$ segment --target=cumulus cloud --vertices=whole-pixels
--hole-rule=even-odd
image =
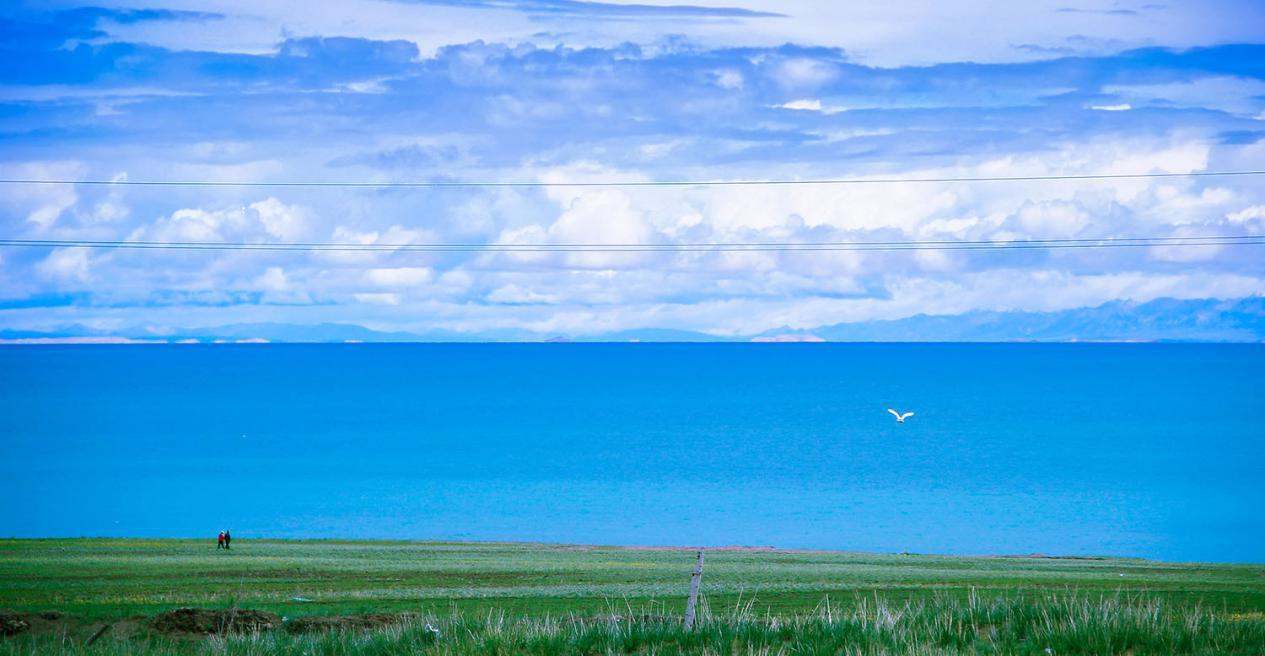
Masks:
[[[652,243],[655,239],[653,228],[624,192],[605,190],[582,193],[549,227],[547,231],[549,243],[607,245]],[[564,257],[569,265],[592,268],[634,264],[645,260],[647,255],[638,253],[585,252],[568,254]]]
[[[1074,237],[1090,224],[1091,217],[1084,207],[1078,204],[1064,201],[1025,202],[1011,219],[1015,227],[1021,234],[1049,238],[1063,238]]]
[[[26,220],[35,226],[37,230],[46,230],[54,226],[66,211],[79,202],[75,187],[70,185],[18,185],[5,190],[5,194],[0,199],[6,211],[24,214]],[[82,162],[68,161],[31,161],[14,164],[0,165],[0,172],[11,179],[78,179],[84,175],[85,167]]]
[[[290,206],[272,197],[246,205],[209,210],[200,208],[184,208],[134,231],[129,238],[136,240],[179,242],[214,241],[235,241],[256,242],[294,240],[302,237],[305,233],[302,208]]]
[[[249,209],[255,213],[268,235],[280,241],[295,241],[303,239],[306,234],[306,227],[303,212],[300,208],[286,205],[275,198],[268,198],[250,205]]]
[[[1231,224],[1242,227],[1248,232],[1259,234],[1265,232],[1265,205],[1254,205],[1228,214],[1227,213],[1226,218]]]
[[[105,27],[93,38],[98,58],[76,64],[57,45],[30,46],[0,78],[0,92],[35,109],[4,117],[6,178],[199,179],[219,182],[309,180],[546,182],[549,187],[319,188],[13,186],[0,200],[7,237],[276,243],[565,245],[878,242],[1258,234],[1265,228],[1265,194],[1253,178],[1183,178],[972,183],[889,182],[894,179],[1204,172],[1265,167],[1259,130],[1261,75],[1247,64],[1265,54],[1265,46],[1221,46],[1191,51],[1157,47],[1120,53],[1099,34],[1073,41],[975,38],[990,56],[940,65],[931,45],[909,67],[866,45],[880,32],[900,41],[913,26],[881,21],[846,50],[800,40],[730,44],[718,20],[691,36],[576,48],[566,37],[498,38],[418,48],[419,34],[392,33],[387,26],[409,24],[410,8],[376,2],[361,35],[334,35],[320,16],[304,17],[281,44],[270,34],[258,49],[163,50],[163,20]],[[1207,246],[1042,252],[784,252],[419,252],[387,247],[375,252],[313,252],[10,250],[0,262],[0,287],[27,306],[0,309],[0,326],[95,322],[112,326],[143,320],[169,326],[257,321],[362,323],[384,329],[483,331],[523,330],[585,334],[640,326],[739,334],[858,320],[988,309],[1061,309],[1112,300],[1259,294],[1265,267],[1249,248]],[[606,187],[574,183],[841,178],[886,182],[830,185]],[[230,1],[223,20],[181,22],[199,44],[210,38],[199,30],[236,25]],[[1012,43],[1044,43],[1053,49],[991,64]],[[1046,8],[1051,24],[1085,26],[1084,16]],[[436,16],[489,16],[480,9],[431,6]],[[108,45],[144,29],[150,46]],[[55,308],[39,304],[43,298],[70,298]],[[102,98],[114,103],[108,116],[96,112]]]
[[[559,3],[476,3],[345,0],[336,10],[311,7],[296,13],[292,7],[237,0],[218,0],[216,19],[127,21],[107,20],[89,26],[77,25],[75,36],[100,42],[127,41],[175,49],[257,54],[273,52],[277,33],[412,41],[421,57],[436,57],[447,46],[475,42],[520,44],[530,42],[577,47],[613,48],[626,43],[655,44],[665,32],[711,46],[768,47],[786,43],[847,48],[855,59],[886,67],[949,61],[995,62],[1047,57],[1051,54],[1098,54],[1159,43],[1178,48],[1259,41],[1260,10],[1254,5],[1225,0],[1196,3],[1166,3],[1163,8],[1121,7],[1108,0],[1081,3],[1070,13],[1063,1],[1051,0],[1000,6],[989,2],[927,3],[910,13],[907,5],[879,0],[845,3],[788,3],[769,0],[749,0],[726,7],[653,6],[640,4],[574,2],[564,11]],[[153,0],[145,6],[181,8],[188,4],[180,0]]]
[[[323,260],[335,263],[366,265],[383,262],[391,259],[396,251],[392,247],[419,244],[437,244],[443,242],[434,231],[426,229],[409,228],[396,223],[379,230],[365,230],[343,225],[339,225],[334,228],[327,243],[350,245],[377,246],[378,250],[366,251],[319,251],[318,255]],[[426,260],[427,254],[420,252],[414,252],[409,255],[415,261]]]
[[[366,280],[373,285],[389,288],[401,288],[416,287],[430,282],[434,276],[433,270],[425,267],[394,267],[390,268],[369,268],[365,273]]]
[[[560,301],[559,297],[555,295],[536,292],[516,284],[511,283],[492,290],[484,298],[489,302],[515,305],[520,304],[551,304]]]
[[[73,283],[87,283],[91,277],[91,261],[88,250],[84,248],[56,248],[37,264],[37,270],[44,276],[59,282]]]
[[[810,89],[820,87],[834,80],[839,73],[833,63],[809,58],[792,58],[780,63],[776,70],[775,79],[778,84],[790,89]]]
[[[283,268],[273,266],[267,268],[264,273],[259,275],[255,280],[255,285],[262,289],[273,291],[286,291],[291,286]]]

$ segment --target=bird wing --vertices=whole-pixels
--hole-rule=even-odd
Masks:
[[[899,417],[903,422],[903,420],[913,416],[915,412],[908,412],[901,415]]]
[[[890,409],[886,410],[898,419],[900,419],[901,415],[898,412],[893,409],[888,408]]]

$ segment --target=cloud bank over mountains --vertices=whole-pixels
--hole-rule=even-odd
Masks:
[[[626,4],[537,0],[525,2],[355,2],[296,13],[232,2],[154,2],[98,7],[16,5],[0,11],[0,132],[0,178],[267,181],[509,180],[554,182],[759,179],[988,177],[1265,169],[1265,32],[1262,10],[1251,2],[1203,5],[1197,22],[1186,7],[1028,4],[972,40],[964,26],[947,28],[939,55],[912,34],[944,8],[930,7],[906,26],[880,4],[857,4],[851,21],[805,3]],[[1131,308],[1158,299],[1237,299],[1265,293],[1262,247],[1207,246],[1043,252],[378,253],[116,251],[75,249],[0,249],[0,328],[19,334],[52,333],[73,324],[104,335],[141,325],[158,332],[240,324],[353,324],[389,334],[598,336],[650,329],[740,337],[853,323],[972,313],[1054,313],[1115,303]],[[1050,239],[1265,234],[1265,192],[1258,177],[753,187],[343,188],[3,186],[0,229],[5,238],[249,242],[568,244]],[[967,2],[954,7],[962,18],[985,10]]]
[[[1142,304],[1116,301],[1096,307],[1050,312],[972,312],[950,316],[919,315],[897,320],[867,321],[818,327],[810,332],[778,328],[757,335],[721,336],[685,330],[637,329],[573,336],[516,330],[465,333],[437,330],[412,333],[375,331],[353,324],[326,323],[309,325],[273,323],[238,324],[189,329],[179,329],[131,326],[104,331],[70,324],[48,332],[0,330],[0,343],[19,344],[67,343],[125,343],[148,344],[386,342],[496,342],[500,341],[571,342],[731,342],[738,341],[791,343],[850,342],[1160,342],[1265,342],[1265,297],[1259,296],[1228,301],[1159,299]]]

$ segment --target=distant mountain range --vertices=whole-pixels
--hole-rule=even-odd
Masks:
[[[1194,300],[1159,299],[1140,304],[1126,301],[1111,302],[1095,307],[1049,312],[974,312],[944,316],[920,315],[897,320],[844,323],[803,331],[771,331],[767,335],[809,333],[829,341],[1188,341],[1265,342],[1265,296],[1229,300],[1210,299]]]
[[[956,315],[918,315],[902,319],[835,324],[808,330],[781,329],[740,337],[723,337],[698,332],[664,329],[641,329],[580,336],[511,331],[472,334],[452,331],[384,332],[353,324],[326,323],[309,325],[277,323],[239,324],[158,332],[141,326],[117,331],[101,331],[74,324],[52,331],[0,330],[0,341],[151,341],[390,342],[487,342],[492,341],[661,342],[744,341],[778,342],[851,341],[882,342],[905,341],[1174,341],[1265,342],[1265,296],[1229,300],[1213,299],[1187,300],[1159,299],[1145,303],[1117,301],[1095,307],[1049,312],[972,312]]]

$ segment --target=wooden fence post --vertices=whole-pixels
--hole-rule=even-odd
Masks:
[[[697,561],[692,574],[689,595],[684,620],[684,628],[691,629],[695,623],[697,602],[701,581],[702,571],[704,558],[703,551],[699,550],[697,554]]]
[[[95,642],[112,626],[112,623],[106,623],[95,632],[85,643],[85,647],[91,646]]]

